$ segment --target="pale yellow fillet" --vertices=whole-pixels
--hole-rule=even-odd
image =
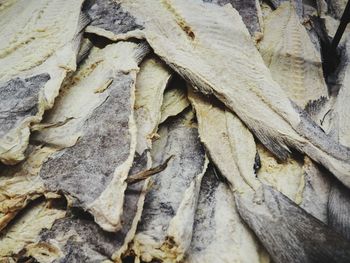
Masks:
[[[25,158],[24,152],[28,145],[31,124],[40,122],[45,110],[52,108],[55,98],[58,94],[61,84],[67,73],[76,70],[76,54],[78,50],[81,29],[86,23],[81,13],[82,0],[66,1],[56,0],[52,1],[18,0],[1,12],[0,27],[0,33],[2,37],[0,41],[0,63],[1,67],[0,78],[0,87],[18,77],[22,79],[43,74],[48,74],[50,79],[43,83],[38,92],[37,102],[32,106],[37,108],[36,113],[27,115],[23,117],[19,116],[15,123],[5,130],[0,139],[0,161],[9,164],[17,163]],[[24,103],[26,98],[15,93],[13,100],[20,104]],[[7,114],[4,118],[9,119],[14,118]],[[12,109],[4,109],[10,112]]]
[[[135,103],[135,119],[136,123],[139,123],[137,133],[137,142],[136,151],[140,154],[142,154],[144,150],[151,148],[151,138],[156,131],[161,118],[161,107],[163,100],[163,94],[171,76],[171,71],[163,62],[155,58],[147,58],[140,66],[140,71],[136,78]]]
[[[277,10],[273,12],[265,18],[264,31],[264,38],[259,43],[258,47],[266,65],[270,70],[273,78],[288,95],[289,98],[303,108],[310,102],[317,100],[323,97],[327,98],[328,94],[327,87],[323,76],[322,63],[320,55],[311,41],[309,36],[304,26],[302,25],[294,7],[291,3],[285,2],[279,6]]]
[[[190,104],[189,100],[188,100],[186,91],[185,87],[172,87],[170,88],[165,90],[164,95],[163,103],[161,109],[161,118],[160,122],[162,123],[163,122],[170,117],[178,115],[180,113],[187,108]]]

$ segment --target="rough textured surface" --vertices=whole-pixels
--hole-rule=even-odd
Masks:
[[[335,18],[340,19],[345,9],[347,2],[346,0],[327,0],[328,5],[331,13]]]
[[[264,38],[259,44],[259,50],[263,58],[265,63],[269,68],[273,78],[287,94],[289,98],[301,107],[305,108],[307,104],[324,97],[328,98],[328,91],[323,76],[321,57],[311,41],[304,26],[301,24],[297,15],[295,9],[291,3],[285,2],[269,15],[264,22]]]
[[[178,87],[173,85],[177,85],[176,83],[174,84],[170,83],[170,86],[165,90],[164,95],[163,103],[161,109],[161,118],[160,122],[162,123],[163,122],[170,117],[175,116],[184,111],[190,104],[189,99],[188,101],[186,88],[187,87],[183,86]]]
[[[87,27],[86,32],[93,33],[110,39],[115,41],[132,37],[133,38],[143,38],[142,29],[144,28],[142,23],[138,22],[136,18],[122,8],[120,4],[115,1],[111,0],[96,0],[89,10],[87,12],[92,20],[91,24]]]
[[[55,151],[55,149],[48,147],[36,147],[30,146],[28,150],[30,153],[29,157],[26,161],[19,165],[10,167],[5,167],[0,170],[0,230],[4,228],[16,215],[20,211],[31,201],[41,196],[47,192],[44,187],[42,182],[37,175],[43,162],[45,161],[47,157]]]
[[[149,262],[153,259],[159,259],[165,262],[172,262],[181,260],[190,243],[195,209],[202,176],[206,168],[206,162],[205,153],[198,138],[198,133],[192,122],[193,114],[187,112],[187,114],[161,126],[159,131],[160,139],[155,142],[152,149],[152,157],[155,164],[164,162],[169,156],[174,155],[166,170],[152,177],[151,182],[151,186],[146,196],[144,208],[141,219],[134,242],[133,249],[138,256],[141,256],[142,260]]]
[[[227,185],[219,180],[215,175],[213,168],[209,168],[202,181],[198,203],[196,211],[191,244],[184,262],[189,263],[214,262],[230,263],[231,262],[245,262],[249,263],[260,262],[269,262],[263,260],[268,258],[261,249],[254,237],[240,218],[236,209],[233,194]]]
[[[82,69],[82,74],[87,73],[86,77],[79,82],[79,72],[76,79],[73,78],[73,84],[67,92],[58,103],[58,112],[54,111],[49,119],[54,120],[63,116],[74,118],[61,127],[50,129],[40,137],[43,141],[54,142],[58,140],[58,144],[70,146],[52,155],[44,164],[40,172],[40,176],[44,182],[46,188],[52,191],[62,191],[70,196],[73,200],[73,206],[77,206],[90,211],[94,216],[97,223],[104,229],[110,231],[116,231],[121,227],[120,222],[124,193],[126,186],[125,180],[132,164],[136,143],[136,131],[133,117],[134,89],[138,64],[147,51],[147,46],[142,44],[120,43],[108,46],[103,50],[97,52],[96,56],[101,59],[99,64],[89,67],[91,61],[87,60],[85,65],[91,70]],[[86,95],[84,99],[79,100],[73,105],[68,105],[82,93]],[[83,113],[78,105],[83,103],[87,108]],[[83,84],[91,80],[88,87]],[[93,55],[92,60],[97,59]],[[104,74],[99,74],[102,70]]]
[[[228,5],[223,7],[199,1],[190,1],[178,0],[170,2],[153,0],[146,3],[139,0],[122,1],[123,5],[130,12],[145,20],[145,33],[148,41],[156,53],[184,78],[191,83],[203,93],[212,93],[222,101],[238,116],[265,146],[281,159],[285,159],[289,153],[289,146],[298,149],[326,167],[346,185],[350,187],[350,149],[341,146],[332,140],[295,105],[291,103],[285,93],[272,78],[259,53],[252,42],[248,32],[237,12]],[[151,15],[155,18],[151,20],[145,19]],[[234,39],[230,39],[230,35],[236,35]],[[242,86],[249,87],[242,90]],[[218,15],[221,19],[217,20]]]
[[[249,31],[252,36],[259,40],[262,38],[262,24],[260,4],[259,1],[255,0],[203,0],[203,2],[208,2],[215,3],[221,5],[229,4],[230,3],[239,13],[242,17],[243,21],[247,27]]]
[[[171,76],[171,72],[165,64],[156,58],[148,58],[140,66],[140,72],[137,77],[136,86],[136,91],[135,95],[136,97],[135,106],[136,116],[135,120],[138,124],[137,137],[138,144],[136,150],[141,155],[145,150],[150,148],[152,136],[156,132],[161,116],[161,107],[163,99],[163,94],[166,87]]]
[[[22,250],[26,245],[36,242],[38,239],[41,231],[46,228],[50,228],[56,219],[64,217],[66,211],[59,210],[54,208],[50,208],[49,204],[41,200],[31,205],[16,218],[14,223],[7,228],[0,236],[0,261],[5,262]]]
[[[0,63],[2,67],[0,75],[1,90],[8,95],[1,93],[1,105],[0,152],[0,161],[9,164],[17,163],[25,158],[24,153],[28,144],[31,124],[37,123],[41,121],[44,111],[52,107],[62,82],[68,72],[76,69],[76,55],[80,39],[80,31],[87,24],[87,19],[79,15],[83,0],[65,1],[31,1],[19,0],[1,11],[0,32],[3,37],[0,41]],[[21,105],[22,109],[18,111],[12,105]]]
[[[238,206],[238,210],[243,219],[256,234],[267,249],[272,258],[276,262],[348,262],[350,259],[350,243],[341,236],[321,222],[308,214],[297,206],[290,200],[277,191],[270,187],[264,186],[262,190],[263,202],[255,202],[251,199],[236,195],[236,202]]]

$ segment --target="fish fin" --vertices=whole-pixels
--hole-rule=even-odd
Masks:
[[[330,228],[298,206],[284,195],[268,186],[262,186],[263,201],[258,202],[254,201],[252,197],[243,196],[236,193],[236,204],[240,215],[256,235],[272,257],[273,261],[278,262],[350,262],[350,242]]]

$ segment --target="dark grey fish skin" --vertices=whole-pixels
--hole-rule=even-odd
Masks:
[[[281,193],[268,186],[262,186],[263,200],[260,202],[255,202],[249,198],[245,198],[236,194],[236,203],[240,214],[243,219],[255,233],[276,263],[281,262],[309,263],[313,262],[317,263],[342,262],[350,262],[350,244],[346,239],[306,212],[295,204]]]
[[[27,118],[36,115],[38,111],[38,105],[39,101],[40,91],[46,83],[50,78],[50,75],[45,73],[46,74],[41,74],[24,79],[18,77],[10,80],[5,83],[0,84],[0,97],[2,101],[0,104],[0,137],[4,136],[12,129]]]
[[[335,181],[332,186],[329,197],[328,202],[328,224],[340,233],[346,238],[350,241],[350,194],[348,189],[343,185],[339,182]]]
[[[109,88],[109,95],[103,103],[96,109],[85,123],[83,129],[86,133],[78,141],[74,146],[63,150],[53,155],[49,160],[44,163],[39,175],[42,178],[47,189],[51,191],[56,191],[60,190],[72,196],[75,201],[73,206],[81,206],[87,209],[87,205],[97,199],[113,178],[114,169],[126,159],[129,154],[130,145],[124,141],[131,139],[128,128],[128,124],[131,107],[127,98],[131,96],[129,87],[133,85],[134,79],[129,75],[118,75]],[[118,148],[118,155],[113,153]]]
[[[92,21],[90,25],[96,27],[109,31],[117,35],[126,33],[138,29],[142,30],[144,27],[140,24],[138,24],[135,18],[122,8],[120,4],[115,1],[111,0],[96,0],[94,4],[87,10],[87,14],[91,17]]]
[[[255,36],[255,33],[263,31],[260,24],[257,6],[257,1],[255,0],[202,0],[205,2],[209,2],[214,3],[220,5],[224,5],[230,3],[239,13],[242,17],[243,20],[249,31],[252,36]]]

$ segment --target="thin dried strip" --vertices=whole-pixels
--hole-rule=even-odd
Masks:
[[[115,1],[111,0],[96,0],[91,7],[87,10],[88,15],[91,17],[92,21],[88,27],[86,28],[86,32],[95,34],[101,36],[105,37],[113,41],[122,40],[126,40],[132,38],[143,39],[144,37],[142,30],[144,28],[142,24],[138,20],[138,19],[132,16],[126,11],[122,8],[120,4]]]
[[[190,104],[190,103],[187,98],[187,94],[186,89],[184,86],[180,87],[172,86],[168,86],[170,87],[166,89],[164,93],[164,97],[163,102],[161,109],[161,118],[160,123],[162,123],[167,119],[170,117],[175,116],[179,114],[185,110]]]
[[[38,238],[40,233],[43,229],[50,228],[56,219],[63,218],[65,215],[65,211],[54,208],[50,208],[50,206],[48,202],[42,200],[38,200],[38,201],[32,204],[20,214],[16,218],[12,224],[0,235],[0,262],[6,262],[17,255],[26,245],[36,242]]]
[[[176,0],[172,1],[158,0],[146,1],[135,0],[131,1],[121,1],[130,13],[145,20],[145,32],[147,40],[155,51],[162,59],[195,87],[203,93],[212,93],[222,101],[230,110],[234,111],[237,115],[266,147],[281,159],[286,159],[290,152],[289,147],[294,148],[308,155],[314,160],[322,164],[346,185],[350,187],[350,149],[338,144],[323,132],[321,128],[309,119],[306,113],[290,101],[278,84],[273,80],[260,55],[251,40],[249,34],[237,12],[228,5],[223,7],[199,1],[192,1]],[[155,19],[147,20],[151,16]],[[221,18],[218,22],[217,17]]]
[[[133,117],[134,91],[138,64],[148,51],[148,47],[143,43],[139,44],[120,42],[99,50],[86,60],[81,70],[72,80],[72,85],[65,89],[52,114],[48,118],[49,122],[54,122],[66,117],[74,118],[63,126],[47,130],[38,137],[43,141],[63,147],[67,147],[51,155],[49,159],[44,163],[40,171],[40,176],[44,183],[46,189],[53,191],[62,191],[72,198],[72,206],[77,206],[89,211],[94,217],[96,222],[104,229],[110,231],[115,231],[121,228],[120,218],[122,211],[124,192],[126,185],[125,180],[132,164],[136,143],[136,130]],[[86,107],[84,111],[80,111],[82,107]]]
[[[135,106],[136,116],[135,120],[138,124],[137,137],[137,145],[136,150],[140,155],[147,149],[151,149],[151,138],[156,131],[161,117],[161,107],[163,100],[163,93],[171,77],[171,71],[163,62],[155,58],[147,58],[140,66],[140,72],[137,77],[136,86],[136,97]]]
[[[190,243],[195,209],[201,180],[207,164],[204,150],[201,145],[198,136],[197,130],[193,125],[192,120],[194,116],[188,111],[185,116],[183,115],[169,123],[161,126],[159,131],[160,139],[154,142],[152,149],[152,158],[155,164],[162,163],[170,156],[175,155],[169,163],[167,169],[151,178],[150,188],[146,196],[144,207],[140,223],[139,223],[133,246],[134,253],[144,261],[149,262],[153,259],[157,259],[167,262],[176,262],[181,260]]]
[[[61,84],[68,72],[76,70],[76,57],[80,40],[80,31],[88,21],[81,13],[82,0],[66,1],[27,1],[19,0],[3,11],[1,15],[0,30],[2,37],[0,41],[0,63],[2,67],[0,75],[0,96],[1,100],[0,115],[0,161],[7,164],[13,164],[17,163],[25,158],[24,152],[28,145],[31,124],[40,122],[45,111],[52,108],[55,98],[58,94]]]
[[[234,196],[231,190],[225,183],[219,181],[213,169],[207,169],[202,181],[193,230],[193,234],[191,244],[184,262],[188,263],[217,262],[227,263],[234,262],[250,263],[257,262],[269,262],[263,252],[254,237],[247,228],[240,218],[235,206]],[[268,261],[262,261],[264,257]]]

